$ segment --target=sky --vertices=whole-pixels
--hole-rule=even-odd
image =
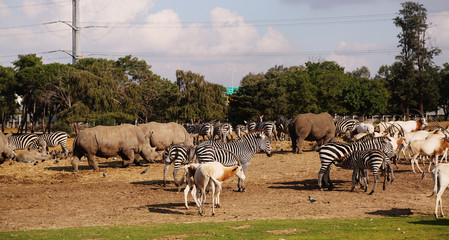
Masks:
[[[363,66],[367,66],[373,78],[381,65],[392,65],[399,52],[397,36],[401,30],[392,23],[402,6],[399,0],[218,0],[79,0],[80,12],[81,56],[116,60],[127,55],[146,61],[153,73],[175,82],[176,69],[202,74],[207,81],[229,87],[238,87],[241,79],[249,73],[266,73],[270,68],[281,65],[285,67],[303,65],[309,61],[335,61],[349,72]],[[44,63],[72,63],[72,0],[0,0],[0,66],[11,66],[19,54],[34,53],[41,57]],[[427,0],[421,2],[427,10],[429,29],[429,44],[442,50],[441,54],[433,59],[438,67],[449,61],[449,3],[445,0]]]

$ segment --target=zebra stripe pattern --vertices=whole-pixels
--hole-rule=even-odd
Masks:
[[[267,121],[265,122],[261,122],[257,124],[256,129],[263,130],[267,132],[267,133],[271,140],[272,139],[272,135],[274,134],[276,142],[278,139],[277,134],[276,127],[275,123],[272,121]]]
[[[18,150],[26,149],[30,147],[35,143],[38,138],[38,136],[34,134],[21,134],[19,135],[14,135],[9,138],[9,142],[11,146],[11,151]]]
[[[36,141],[32,144],[31,149],[35,150],[40,148],[38,147],[42,147],[42,149],[48,152],[50,146],[51,147],[55,147],[61,144],[62,152],[65,154],[66,158],[69,151],[66,145],[68,136],[69,135],[65,132],[59,131],[49,134],[44,134],[40,135]]]
[[[250,121],[251,122],[244,121],[246,125],[248,131],[250,132],[256,130],[257,124],[256,122]]]
[[[225,142],[229,141],[227,140],[229,134],[232,141],[234,140],[233,137],[232,133],[233,129],[231,124],[227,123],[222,123],[224,124],[221,124],[218,130],[218,134],[221,141]]]
[[[379,137],[371,140],[360,142],[356,142],[348,144],[336,142],[329,143],[321,147],[319,151],[319,155],[321,163],[321,167],[318,174],[318,184],[320,189],[323,190],[322,187],[323,175],[325,185],[329,185],[329,190],[333,190],[333,185],[330,180],[329,173],[332,165],[341,161],[344,156],[349,154],[354,151],[358,150],[381,149],[388,149],[388,146],[383,146],[387,144],[391,145],[390,139],[386,137]],[[393,153],[394,156],[394,150]]]
[[[358,124],[359,124],[359,121],[355,119],[340,119],[335,122],[336,129],[336,133],[341,135],[350,133],[356,129]]]
[[[214,161],[218,161],[226,166],[226,164],[235,165],[235,157],[231,154],[223,154],[222,156],[217,155],[211,155],[210,151],[202,151],[203,145],[211,145],[215,147],[231,151],[240,160],[244,173],[246,173],[246,169],[257,150],[262,149],[270,158],[271,154],[271,144],[266,132],[262,130],[255,130],[246,134],[240,139],[235,142],[230,143],[226,143],[210,141],[206,141],[198,145],[195,151],[196,157],[198,158],[198,162]],[[239,179],[238,184],[239,191],[245,191],[244,182]],[[217,159],[218,156],[221,157]]]
[[[164,177],[164,187],[166,184],[166,173],[168,169],[172,162],[174,165],[173,177],[174,179],[175,185],[178,186],[179,184],[176,177],[179,169],[180,165],[185,165],[191,163],[193,158],[194,149],[186,146],[172,144],[169,148],[165,149],[164,154],[165,158]]]
[[[246,126],[241,124],[238,124],[235,129],[235,132],[239,140],[244,134],[248,133],[248,130]]]
[[[214,135],[214,125],[210,123],[206,123],[202,125],[201,125],[199,133],[199,135],[203,136],[203,141],[207,135],[207,137],[211,141]]]
[[[387,177],[386,171],[388,167],[391,172],[392,178],[393,176],[392,168],[387,156],[380,150],[374,149],[369,150],[357,150],[352,152],[348,155],[343,158],[340,165],[344,168],[348,168],[353,169],[352,182],[352,186],[351,191],[354,191],[357,175],[361,174],[365,180],[365,191],[367,191],[367,184],[366,180],[368,176],[364,176],[364,170],[368,169],[372,171],[374,176],[374,183],[372,191],[368,194],[373,194],[378,181],[378,173],[380,169],[385,175],[384,179],[383,188],[385,191],[385,185]]]
[[[336,134],[340,135],[347,134],[349,137],[352,131],[353,132],[357,127],[359,123],[359,121],[355,119],[340,119],[335,121],[336,130]]]
[[[282,137],[285,141],[286,136],[285,138],[286,134],[288,137],[289,135],[288,127],[292,119],[290,119],[283,115],[280,115],[277,120],[276,122],[276,126],[278,134],[278,138],[281,138],[281,135],[285,135]]]

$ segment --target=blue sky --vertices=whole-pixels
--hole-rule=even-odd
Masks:
[[[212,0],[208,1],[192,0],[80,0],[81,29],[81,52],[83,56],[115,59],[129,54],[144,60],[151,66],[154,73],[173,81],[177,69],[198,73],[205,76],[206,81],[236,87],[243,76],[249,73],[261,73],[276,65],[290,66],[301,65],[308,61],[332,60],[344,67],[347,72],[366,65],[373,77],[382,64],[392,64],[397,53],[399,27],[395,27],[392,20],[401,8],[401,1],[393,0],[246,0]],[[43,58],[44,63],[58,62],[71,63],[71,56],[61,51],[71,51],[71,28],[58,20],[71,23],[72,0],[0,0],[0,65],[10,66],[19,54],[35,53]],[[442,49],[442,54],[435,58],[435,63],[440,66],[449,60],[449,3],[445,0],[428,0],[421,2],[428,11],[430,43]]]

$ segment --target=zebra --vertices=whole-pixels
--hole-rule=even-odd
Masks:
[[[220,140],[221,138],[221,141],[226,142],[228,141],[228,135],[232,136],[231,137],[231,141],[235,140],[234,139],[232,133],[233,129],[231,124],[229,123],[224,123],[220,125],[218,129],[218,135]]]
[[[176,186],[179,186],[179,184],[176,177],[179,169],[180,165],[185,165],[191,163],[193,160],[193,156],[195,152],[193,147],[184,146],[180,145],[173,144],[168,147],[168,148],[164,150],[164,158],[165,162],[164,173],[164,186],[166,186],[166,173],[168,169],[172,162],[174,165],[173,175],[174,181]]]
[[[274,135],[276,141],[278,141],[277,131],[276,130],[276,126],[275,122],[271,121],[267,121],[265,122],[261,122],[257,123],[256,128],[256,129],[261,130],[262,130],[266,131],[271,140],[272,139],[272,135]]]
[[[199,140],[200,130],[201,126],[198,124],[185,124],[184,127],[188,133],[192,135],[194,139],[194,144],[198,144]]]
[[[257,123],[252,121],[244,121],[246,125],[248,131],[250,132],[256,130]]]
[[[321,163],[321,167],[318,173],[318,185],[321,191],[322,190],[323,176],[325,185],[329,184],[328,189],[331,190],[333,189],[333,185],[330,179],[329,174],[332,164],[337,162],[341,162],[341,159],[346,155],[356,150],[360,150],[377,149],[381,150],[390,151],[388,146],[384,146],[387,144],[393,145],[391,138],[385,137],[380,137],[370,140],[350,143],[348,144],[337,142],[332,142],[327,144],[320,147],[319,151],[319,155]],[[393,146],[391,152],[386,153],[389,157],[395,156],[394,147]]]
[[[235,132],[239,140],[244,134],[248,133],[248,129],[247,129],[246,125],[238,124],[235,129]]]
[[[220,148],[228,150],[234,153],[239,160],[240,160],[243,171],[246,173],[246,169],[257,150],[262,149],[270,158],[272,154],[271,151],[271,142],[268,137],[266,132],[262,130],[255,130],[246,134],[240,139],[235,142],[230,143],[226,143],[210,141],[206,141],[198,145],[195,150],[195,155],[199,163],[210,161],[218,161],[227,166],[235,165],[235,159],[232,154],[228,154],[217,155],[212,155],[210,151],[210,147],[203,147],[206,145],[211,145]],[[245,191],[244,181],[239,180],[238,181],[238,191]]]
[[[47,152],[49,151],[48,147],[55,147],[59,145],[61,145],[62,151],[64,153],[65,157],[67,157],[69,153],[69,151],[66,145],[67,141],[67,138],[70,136],[65,132],[61,131],[57,131],[57,132],[46,134],[39,135],[36,141],[31,145],[31,149],[35,150],[40,148],[38,147],[42,147],[42,150]]]
[[[378,181],[378,173],[380,169],[383,172],[384,176],[383,190],[385,190],[385,184],[388,176],[387,169],[391,172],[391,182],[393,182],[393,171],[390,163],[387,156],[383,151],[375,149],[368,150],[357,150],[352,152],[344,157],[341,161],[340,165],[344,168],[348,168],[353,169],[352,182],[352,186],[351,191],[354,191],[355,186],[357,177],[361,177],[365,179],[365,191],[367,191],[368,186],[367,180],[368,176],[367,171],[369,169],[373,172],[374,178],[374,183],[373,188],[369,195],[373,194]],[[360,170],[365,170],[365,172]]]
[[[15,150],[19,150],[31,148],[30,147],[37,141],[38,137],[36,134],[20,134],[18,135],[14,135],[10,136],[8,140],[10,144],[13,154],[16,155],[15,152]]]
[[[278,133],[278,138],[286,140],[286,138],[285,136],[289,136],[288,126],[290,123],[292,119],[290,119],[283,115],[279,115],[277,120],[276,122],[276,126]],[[283,136],[281,136],[282,134]]]
[[[213,140],[212,139],[214,135],[214,125],[210,123],[206,123],[200,126],[200,128],[199,135],[203,136],[203,140],[205,140],[206,136],[209,140]]]
[[[340,119],[336,121],[335,122],[336,130],[336,134],[339,135],[347,134],[350,137],[352,137],[352,133],[357,127],[359,123],[359,121],[355,119]]]

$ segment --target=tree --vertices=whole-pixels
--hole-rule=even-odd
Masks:
[[[405,2],[401,4],[403,8],[399,11],[399,15],[394,20],[395,25],[401,28],[402,32],[398,35],[401,52],[396,58],[401,64],[399,71],[396,71],[400,84],[393,87],[403,89],[402,94],[404,101],[406,117],[410,115],[410,108],[413,103],[413,99],[417,99],[420,111],[424,111],[425,98],[431,97],[437,93],[434,86],[437,82],[428,80],[429,74],[425,72],[432,66],[432,58],[442,52],[438,49],[427,45],[428,38],[427,33],[428,26],[426,22],[427,16],[427,11],[422,4],[414,2]],[[416,87],[417,90],[411,89],[410,86]]]
[[[0,108],[1,114],[2,130],[3,133],[5,129],[5,124],[7,120],[10,116],[13,116],[16,112],[18,105],[16,101],[16,97],[15,92],[10,90],[16,88],[15,73],[14,69],[11,67],[6,67],[0,66]]]
[[[37,104],[36,102],[39,95],[43,94],[42,89],[46,81],[43,75],[45,72],[42,66],[43,65],[40,57],[38,57],[34,54],[30,54],[28,55],[19,55],[19,60],[12,62],[17,71],[15,75],[16,81],[17,83],[15,91],[23,99],[22,104],[22,121],[19,127],[19,132],[22,132],[25,127],[25,132],[28,130],[27,117],[29,113],[32,117],[36,117],[37,109]],[[31,131],[34,131],[34,120]]]
[[[177,79],[177,83],[180,93],[180,97],[177,111],[178,119],[186,121],[196,119],[210,120],[219,119],[226,119],[227,114],[226,97],[225,99],[226,88],[217,84],[210,83],[204,80],[204,76],[191,72],[192,71],[185,72],[181,70],[177,70],[176,73]]]
[[[446,121],[448,120],[449,112],[449,63],[445,63],[444,65],[443,63],[443,67],[440,72],[441,80],[440,88],[439,89],[440,91],[439,106],[443,109]]]

